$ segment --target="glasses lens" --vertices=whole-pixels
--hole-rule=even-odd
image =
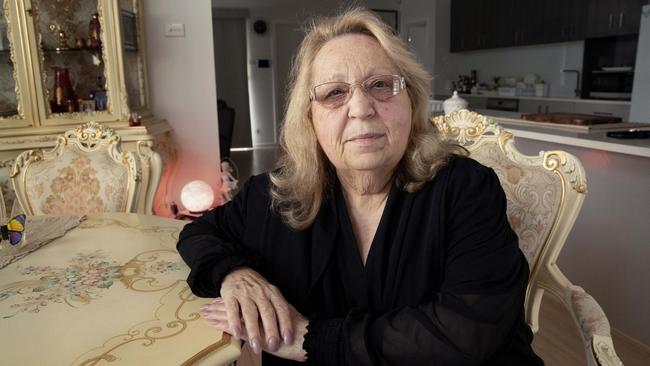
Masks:
[[[319,85],[314,88],[314,99],[318,102],[326,106],[338,106],[343,104],[346,102],[350,87],[350,85],[346,83],[340,82],[330,82]]]
[[[360,84],[349,84],[345,82],[328,82],[316,86],[310,94],[310,98],[316,101],[320,104],[329,108],[338,108],[347,102],[350,97],[352,88]],[[378,101],[385,101],[394,96],[400,93],[404,86],[403,80],[401,76],[393,75],[381,75],[374,76],[361,83],[361,86],[367,95]]]
[[[393,75],[379,75],[371,78],[365,81],[363,85],[368,94],[378,101],[385,101],[393,96],[397,95],[401,90],[401,78]]]

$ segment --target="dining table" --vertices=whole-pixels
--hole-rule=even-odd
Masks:
[[[0,274],[0,365],[231,365],[240,356],[240,342],[229,335],[216,330],[199,315],[200,307],[213,299],[195,297],[186,282],[189,270],[175,249],[181,229],[188,222],[161,217],[126,213],[102,213],[74,217],[60,216],[27,217],[23,243],[14,248],[5,244],[1,249]]]

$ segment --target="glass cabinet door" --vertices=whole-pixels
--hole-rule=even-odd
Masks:
[[[121,83],[116,72],[116,61],[115,19],[107,8],[115,5],[114,0],[31,0],[31,9],[24,9],[29,16],[27,23],[31,36],[31,54],[35,55],[32,66],[34,71],[40,124],[45,125],[71,124],[82,120],[113,121],[122,119],[123,109],[116,92]]]
[[[148,90],[145,62],[145,57],[143,37],[143,27],[141,13],[142,9],[140,0],[119,0],[120,35],[125,87],[128,108],[133,112],[140,114],[148,114],[149,105],[147,88]]]
[[[22,30],[18,15],[16,4],[13,0],[0,0],[0,56],[0,128],[17,127],[32,125],[34,108],[31,105],[32,100],[29,93],[29,81],[27,77],[27,66],[24,62],[24,48],[20,38]]]

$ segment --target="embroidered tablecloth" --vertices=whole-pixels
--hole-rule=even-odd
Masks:
[[[199,314],[199,307],[211,300],[194,297],[185,281],[189,270],[175,250],[178,235],[185,222],[151,216],[117,213],[113,214],[90,215],[75,228],[38,250],[0,270],[0,363],[10,365],[227,365],[239,357],[239,342],[213,329]]]

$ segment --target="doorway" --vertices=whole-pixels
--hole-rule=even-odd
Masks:
[[[246,26],[247,10],[235,11],[231,9],[213,9],[213,30],[215,57],[215,70],[218,99],[225,101],[228,106],[234,109],[235,113],[231,148],[247,148],[252,147],[251,125],[249,103],[246,36]]]
[[[427,39],[427,25],[425,21],[420,21],[407,24],[407,29],[406,40],[408,45],[411,50],[415,55],[418,61],[422,65],[427,65],[427,56],[426,52],[428,48]]]
[[[276,61],[275,76],[275,100],[276,122],[276,136],[280,137],[279,133],[283,123],[288,92],[289,75],[292,62],[298,47],[304,36],[302,31],[297,23],[279,23],[275,25],[276,38],[275,36],[275,57]],[[275,142],[279,143],[279,139]]]

